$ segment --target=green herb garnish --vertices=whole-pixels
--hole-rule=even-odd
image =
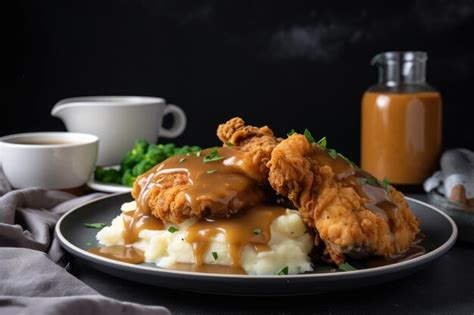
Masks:
[[[205,172],[208,174],[212,174],[218,171],[214,169],[209,169]]]
[[[340,271],[352,271],[359,270],[348,263],[346,262],[342,264],[338,267]]]
[[[321,148],[326,149],[327,141],[326,137],[325,136],[323,137],[319,140],[318,139],[317,143]]]
[[[232,142],[228,141],[227,140],[226,145],[230,147],[234,146],[234,144]]]
[[[179,163],[183,163],[186,159],[187,158],[183,157],[179,159]]]
[[[89,228],[93,228],[101,230],[102,229],[108,225],[104,223],[84,223],[85,227]]]
[[[261,229],[257,228],[253,230],[253,234],[258,235],[260,235],[262,233]]]
[[[315,143],[315,140],[311,133],[308,129],[305,129],[304,131],[304,135],[310,144]]]
[[[289,266],[286,266],[282,268],[277,274],[278,275],[288,275],[289,268],[287,267]]]
[[[363,185],[378,186],[378,184],[376,180],[372,178],[361,178],[360,181],[361,184]]]
[[[92,246],[94,244],[92,242],[88,242],[84,245],[88,246]]]
[[[291,129],[287,134],[288,137],[297,133],[294,129]]]
[[[154,166],[171,157],[177,155],[190,155],[201,150],[200,146],[192,146],[186,145],[178,148],[174,143],[162,144],[151,144],[147,141],[143,139],[138,139],[130,150],[123,156],[119,169],[96,167],[94,174],[94,179],[101,182],[119,184],[131,187],[138,176],[148,171]]]
[[[390,191],[390,184],[387,178],[388,177],[384,177],[383,181],[381,183],[385,190],[388,192]]]
[[[218,253],[216,252],[212,252],[212,255],[215,260],[219,259],[218,258]]]
[[[338,155],[337,151],[334,149],[328,149],[327,151],[329,155],[332,159],[336,159]]]
[[[168,228],[168,230],[170,233],[174,233],[180,230],[176,228],[177,227],[171,226]]]
[[[220,160],[224,158],[225,157],[220,156],[218,152],[217,148],[214,148],[214,149],[210,151],[210,153],[206,155],[203,159],[204,164],[205,163],[208,163]]]

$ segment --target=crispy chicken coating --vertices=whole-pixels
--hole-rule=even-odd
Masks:
[[[336,264],[343,263],[346,255],[357,257],[369,255],[376,255],[388,257],[398,254],[409,248],[419,230],[419,223],[406,202],[402,194],[391,186],[387,193],[384,189],[366,186],[388,200],[387,204],[393,204],[395,209],[384,213],[384,202],[374,204],[370,197],[361,193],[362,189],[341,179],[329,163],[322,163],[316,157],[315,152],[323,151],[316,143],[310,144],[304,136],[296,134],[284,140],[276,146],[267,165],[270,169],[269,180],[272,187],[280,194],[287,197],[297,206],[305,221],[309,226],[314,228],[325,245],[325,251]]]
[[[140,177],[133,186],[132,195],[136,199],[138,204],[142,203],[143,210],[150,213],[164,222],[177,224],[181,223],[187,219],[194,217],[198,219],[208,218],[225,217],[235,213],[241,210],[258,204],[264,201],[266,197],[265,192],[257,186],[252,184],[247,184],[239,185],[236,189],[225,191],[225,186],[220,186],[221,190],[217,194],[211,193],[201,194],[194,203],[190,203],[188,197],[188,193],[192,185],[187,175],[183,173],[175,174],[163,174],[157,177],[160,184],[154,185],[145,193],[141,193],[148,179],[146,176]],[[227,195],[222,196],[222,192]]]
[[[258,174],[261,183],[267,183],[267,180],[269,169],[265,166],[270,159],[271,153],[275,147],[282,139],[274,137],[272,130],[268,126],[258,127],[245,125],[245,121],[238,116],[227,121],[227,122],[218,126],[217,135],[225,146],[230,146],[236,149],[244,152],[250,156],[254,164],[258,166]]]

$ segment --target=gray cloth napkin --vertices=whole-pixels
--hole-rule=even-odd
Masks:
[[[102,196],[102,194],[92,194],[77,198],[71,194],[59,191],[50,191],[38,188],[32,188],[17,190],[12,190],[0,167],[0,314],[7,314],[110,314],[170,314],[166,308],[160,307],[147,306],[119,301],[101,296],[94,290],[70,274],[61,266],[64,262],[64,253],[53,235],[55,224],[62,214],[76,206],[88,201]]]
[[[434,190],[443,195],[447,198],[456,201],[464,203],[464,204],[469,203],[469,199],[474,200],[474,151],[461,148],[449,150],[443,153],[440,161],[441,169],[433,174],[433,175],[424,182],[424,190],[429,193]],[[463,196],[452,195],[456,187],[458,188],[462,185],[462,192]]]

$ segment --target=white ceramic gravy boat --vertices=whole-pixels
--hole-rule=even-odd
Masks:
[[[159,136],[174,138],[182,134],[186,126],[186,115],[178,106],[167,104],[163,98],[128,96],[94,96],[92,97],[80,97],[64,99],[59,102],[52,108],[51,115],[62,119],[68,131],[94,134],[100,138],[97,164],[102,166],[119,164],[125,153],[132,148],[136,140],[142,138],[151,143],[157,143]],[[174,125],[169,129],[162,128],[162,121],[165,114],[173,115]]]

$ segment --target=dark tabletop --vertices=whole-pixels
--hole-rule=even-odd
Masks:
[[[474,244],[458,242],[449,252],[420,271],[406,278],[375,286],[306,296],[280,297],[249,297],[221,296],[179,291],[136,283],[116,278],[95,270],[80,261],[72,261],[71,272],[90,286],[106,296],[121,300],[153,305],[161,305],[167,307],[175,314],[206,314],[273,313],[278,314],[301,313],[329,313],[333,314],[344,313],[427,313],[474,314]],[[419,199],[425,199],[424,196],[414,195]]]

